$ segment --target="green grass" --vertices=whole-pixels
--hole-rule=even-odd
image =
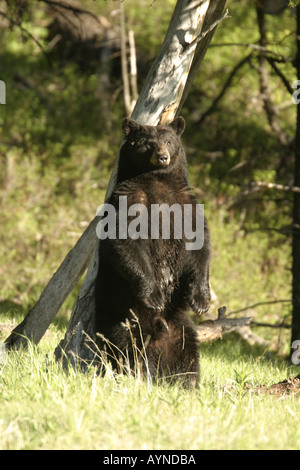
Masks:
[[[72,369],[66,372],[54,360],[53,351],[62,333],[57,327],[52,326],[38,347],[30,345],[28,351],[11,351],[6,356],[6,363],[0,367],[0,449],[119,449],[184,450],[207,449],[300,449],[300,399],[294,396],[273,396],[255,393],[255,386],[263,384],[270,385],[291,376],[295,376],[297,369],[289,367],[287,363],[279,359],[270,360],[263,352],[249,347],[235,338],[230,338],[201,347],[201,361],[202,376],[199,390],[187,391],[178,386],[151,383],[124,376],[115,376],[108,372],[104,378],[96,376],[93,367],[84,374]]]

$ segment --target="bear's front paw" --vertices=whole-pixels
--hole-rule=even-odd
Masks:
[[[161,312],[164,310],[165,300],[163,295],[156,286],[149,296],[144,297],[142,300],[143,304],[145,305],[147,309],[157,312]]]
[[[196,314],[200,315],[208,311],[210,307],[210,299],[211,301],[210,291],[208,287],[207,288],[197,289],[199,290],[193,289],[189,297],[189,303],[192,309]]]

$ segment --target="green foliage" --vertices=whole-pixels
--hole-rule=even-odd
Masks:
[[[297,6],[298,5],[300,5],[300,0],[290,0],[289,4],[290,5],[288,6],[293,8]]]

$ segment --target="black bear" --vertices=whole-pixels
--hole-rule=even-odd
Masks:
[[[197,228],[199,206],[189,187],[186,158],[180,137],[186,125],[183,117],[177,117],[171,124],[154,126],[141,125],[129,118],[124,119],[122,125],[124,139],[120,152],[116,186],[104,209],[100,232],[99,269],[95,287],[96,312],[95,321],[96,332],[100,333],[99,346],[105,348],[115,368],[126,361],[132,370],[137,363],[142,364],[142,370],[154,378],[164,377],[171,381],[179,379],[187,386],[197,384],[199,379],[199,353],[195,329],[186,312],[189,308],[198,313],[208,310],[210,302],[209,275],[210,250],[209,231],[202,211],[202,226]],[[197,237],[202,229],[202,242],[189,246]],[[187,237],[185,223],[189,221],[191,235]],[[108,215],[110,207],[114,210]]]

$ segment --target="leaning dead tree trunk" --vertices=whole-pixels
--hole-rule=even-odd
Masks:
[[[153,64],[131,117],[142,124],[153,125],[170,123],[182,105],[187,95],[192,79],[204,56],[217,25],[226,14],[222,16],[225,0],[178,0],[164,41],[159,54]],[[95,339],[94,322],[94,285],[98,270],[98,253],[100,241],[96,237],[96,226],[99,218],[95,217],[78,242],[68,255],[45,289],[37,303],[27,315],[23,322],[15,328],[6,342],[7,347],[19,347],[27,344],[28,339],[35,343],[39,342],[51,322],[89,263],[87,274],[74,306],[68,329],[64,338],[56,349],[56,358],[67,358],[73,365],[76,361],[76,357],[89,362],[93,357],[91,343],[87,345],[87,338]],[[106,199],[112,194],[115,183],[118,161],[116,161],[107,190]]]

